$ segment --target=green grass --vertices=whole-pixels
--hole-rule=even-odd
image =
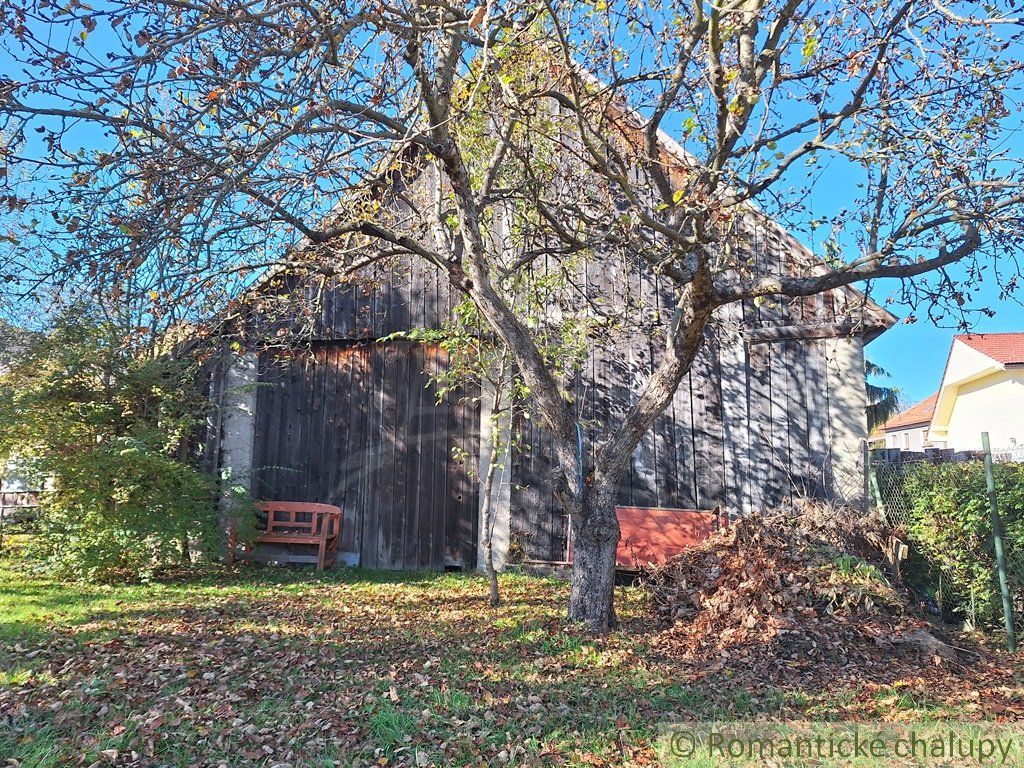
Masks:
[[[605,638],[590,638],[563,622],[567,584],[510,573],[502,577],[503,607],[488,606],[485,581],[472,575],[379,573],[347,569],[321,574],[297,569],[249,568],[188,583],[104,587],[62,583],[31,572],[20,563],[0,563],[0,712],[18,712],[12,724],[0,731],[0,756],[22,767],[107,764],[130,758],[138,765],[371,765],[622,765],[654,759],[653,742],[659,721],[687,719],[913,714],[929,718],[951,713],[923,691],[901,684],[863,689],[826,683],[818,690],[783,690],[763,685],[742,687],[728,670],[705,674],[699,665],[685,666],[651,651],[650,639],[659,629],[649,621],[642,592],[621,587],[617,607],[623,629]]]
[[[384,702],[370,715],[369,722],[370,729],[374,737],[388,752],[392,752],[394,748],[402,745],[406,740],[411,738],[417,727],[416,720],[410,715],[400,709],[396,709],[391,703]]]

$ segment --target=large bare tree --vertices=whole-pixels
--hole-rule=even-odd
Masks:
[[[0,0],[9,77],[0,82],[6,208],[15,219],[5,236],[0,280],[27,291],[52,284],[133,301],[153,327],[214,312],[270,268],[340,276],[380,259],[420,258],[442,271],[509,351],[555,446],[565,505],[572,518],[576,554],[568,616],[602,632],[612,624],[616,489],[632,454],[691,367],[715,311],[732,303],[809,296],[866,280],[897,278],[905,299],[962,312],[974,283],[987,272],[1013,290],[1022,221],[1021,161],[1008,138],[1019,122],[1020,27],[1012,2],[977,4],[931,0],[721,0],[717,2],[488,2],[474,7],[438,0],[387,3],[341,0],[104,0],[100,3]],[[662,352],[628,410],[595,427],[593,444],[580,451],[582,430],[563,381],[573,359],[608,334],[640,332],[659,338]],[[749,218],[766,214],[825,232],[823,260],[793,258],[783,271],[764,273],[743,244]],[[672,295],[667,312],[628,311],[573,281],[583,263],[639,264]],[[812,204],[823,189],[837,203],[822,231]]]

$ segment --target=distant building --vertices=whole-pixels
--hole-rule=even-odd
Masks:
[[[882,427],[885,447],[914,451],[930,448],[947,448],[959,451],[981,450],[981,432],[988,432],[993,450],[1012,451],[1024,445],[1024,333],[960,334],[954,337],[939,389],[936,393],[889,420]]]
[[[989,432],[993,448],[1007,449],[1024,442],[1024,333],[967,334],[955,337],[946,366],[928,436],[937,446],[963,450],[981,449],[981,431]]]
[[[928,433],[936,402],[939,393],[935,393],[890,419],[881,428],[884,434],[884,447],[919,452],[928,447],[933,447],[928,438]]]

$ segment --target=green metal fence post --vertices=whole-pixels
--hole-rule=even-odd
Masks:
[[[999,580],[1002,597],[1004,618],[1007,640],[1007,647],[1010,652],[1016,652],[1016,641],[1003,542],[1002,520],[999,514],[989,436],[988,432],[982,432],[982,442],[984,454],[984,465],[992,522],[994,546]]]
[[[872,503],[875,509],[884,521],[888,523],[888,518],[881,492],[878,476],[879,468],[869,462],[867,466],[868,470],[869,490],[869,494]]]

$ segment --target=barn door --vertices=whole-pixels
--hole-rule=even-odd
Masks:
[[[477,514],[477,483],[468,471],[479,450],[479,404],[459,393],[438,403],[430,378],[447,360],[439,347],[399,342],[383,343],[332,343],[317,346],[310,352],[264,359],[258,392],[256,437],[257,491],[263,498],[318,501],[340,505],[345,513],[341,547],[346,559],[364,567],[401,570],[471,567],[475,561]]]

